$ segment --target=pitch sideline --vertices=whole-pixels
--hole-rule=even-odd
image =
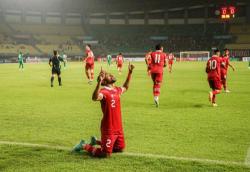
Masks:
[[[152,158],[165,159],[172,160],[185,161],[194,162],[205,163],[223,165],[229,165],[246,166],[250,166],[250,148],[249,148],[245,162],[228,161],[218,160],[204,159],[196,158],[180,157],[163,155],[151,154],[140,153],[124,152],[120,154],[116,154],[119,156],[126,156],[139,157]],[[22,142],[4,141],[0,141],[0,145],[13,145],[27,147],[46,148],[46,149],[59,150],[69,151],[73,148],[70,147],[60,146],[54,146],[43,144],[28,143]]]

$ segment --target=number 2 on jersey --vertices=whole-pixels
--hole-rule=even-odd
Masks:
[[[117,107],[115,105],[115,101],[114,96],[115,95],[111,94],[111,107],[113,108]]]

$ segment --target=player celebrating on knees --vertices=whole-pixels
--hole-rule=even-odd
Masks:
[[[83,150],[87,151],[91,155],[95,157],[108,157],[114,152],[122,152],[125,147],[125,143],[122,124],[120,97],[123,93],[127,91],[129,87],[129,84],[134,66],[129,64],[128,68],[129,70],[127,78],[125,82],[122,87],[118,87],[113,84],[117,81],[114,76],[101,70],[97,80],[98,82],[96,87],[93,93],[92,98],[93,101],[100,101],[103,114],[103,118],[101,122],[101,141],[95,139],[95,137],[92,137],[90,143],[88,144],[83,140],[79,141],[81,142],[73,148],[73,151],[78,152]],[[96,147],[93,145],[99,145],[102,147]],[[103,89],[99,87],[104,86]]]
[[[151,73],[151,77],[153,81],[153,90],[154,100],[157,108],[158,106],[159,108],[159,99],[161,83],[162,83],[164,67],[166,67],[166,55],[163,51],[163,47],[161,44],[157,44],[155,48],[156,48],[156,51],[151,53],[151,62],[150,67]]]
[[[172,67],[174,60],[174,55],[171,51],[168,56],[168,63],[169,73],[173,72],[172,71]]]
[[[51,84],[51,87],[53,87],[53,83],[55,75],[57,75],[59,84],[59,86],[62,86],[61,79],[60,63],[61,60],[63,63],[63,59],[59,56],[58,57],[58,53],[55,49],[54,52],[53,50],[54,56],[50,58],[49,63],[49,64],[52,68]]]
[[[217,106],[216,101],[215,103],[216,95],[217,93],[218,95],[221,91],[221,68],[220,70],[221,62],[220,52],[217,48],[215,51],[214,49],[214,55],[207,61],[206,72],[208,76],[208,81],[209,85],[212,90],[213,91],[209,92],[209,100],[212,104],[213,107]]]
[[[119,53],[119,55],[117,55],[116,60],[117,68],[120,75],[121,73],[121,71],[124,60],[123,59],[122,53]]]
[[[149,77],[151,74],[150,68],[151,60],[151,56],[152,50],[150,49],[148,53],[147,52],[145,56],[145,60],[147,67],[147,71]]]
[[[88,80],[89,85],[90,83],[91,85],[94,78],[94,55],[91,49],[91,45],[87,44],[85,48],[86,50],[86,58],[84,60],[86,63],[85,68],[85,72],[87,77],[89,81]]]
[[[227,93],[231,92],[227,89],[227,82],[226,84],[227,76],[228,66],[230,66],[234,72],[234,70],[235,70],[233,66],[230,63],[229,51],[228,49],[224,49],[224,54],[221,58],[221,81],[225,92]]]

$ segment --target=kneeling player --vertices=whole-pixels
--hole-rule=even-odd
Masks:
[[[59,86],[62,86],[61,79],[60,63],[61,60],[63,63],[63,59],[59,56],[58,57],[58,53],[55,49],[54,51],[54,56],[50,58],[49,63],[49,64],[52,68],[51,84],[51,87],[53,87],[53,83],[55,75],[57,75],[59,84]]]
[[[119,56],[118,54],[116,60],[117,68],[120,75],[121,73],[122,67],[124,59],[123,61],[123,58],[122,53],[119,53]]]
[[[125,82],[122,87],[118,87],[114,85],[116,78],[112,75],[103,71],[101,71],[98,77],[98,82],[96,87],[93,93],[92,98],[93,101],[100,101],[103,114],[103,118],[101,124],[101,140],[99,141],[92,137],[91,141],[89,144],[82,140],[81,139],[80,143],[73,148],[73,151],[78,152],[83,150],[87,151],[91,155],[95,157],[106,157],[110,156],[114,152],[122,152],[125,147],[125,144],[122,124],[121,113],[120,101],[120,97],[124,92],[128,90],[129,84],[134,66],[129,64],[129,70],[127,78]],[[93,145],[100,145],[100,147],[96,147]],[[100,89],[101,85],[105,87]]]
[[[208,76],[208,81],[209,85],[212,90],[213,91],[209,92],[209,100],[212,104],[212,106],[217,106],[216,101],[215,103],[216,95],[217,93],[218,95],[221,91],[221,76],[220,72],[221,72],[220,66],[221,66],[220,52],[217,48],[215,51],[214,49],[214,55],[208,60],[206,68],[206,72]]]

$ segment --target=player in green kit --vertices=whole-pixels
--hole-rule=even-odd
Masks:
[[[63,52],[61,57],[63,58],[64,70],[67,66],[67,57],[66,53]]]
[[[111,64],[112,60],[112,56],[111,55],[107,55],[107,60],[109,67]]]
[[[23,55],[22,52],[19,52],[18,57],[19,69],[21,68],[24,69]]]

